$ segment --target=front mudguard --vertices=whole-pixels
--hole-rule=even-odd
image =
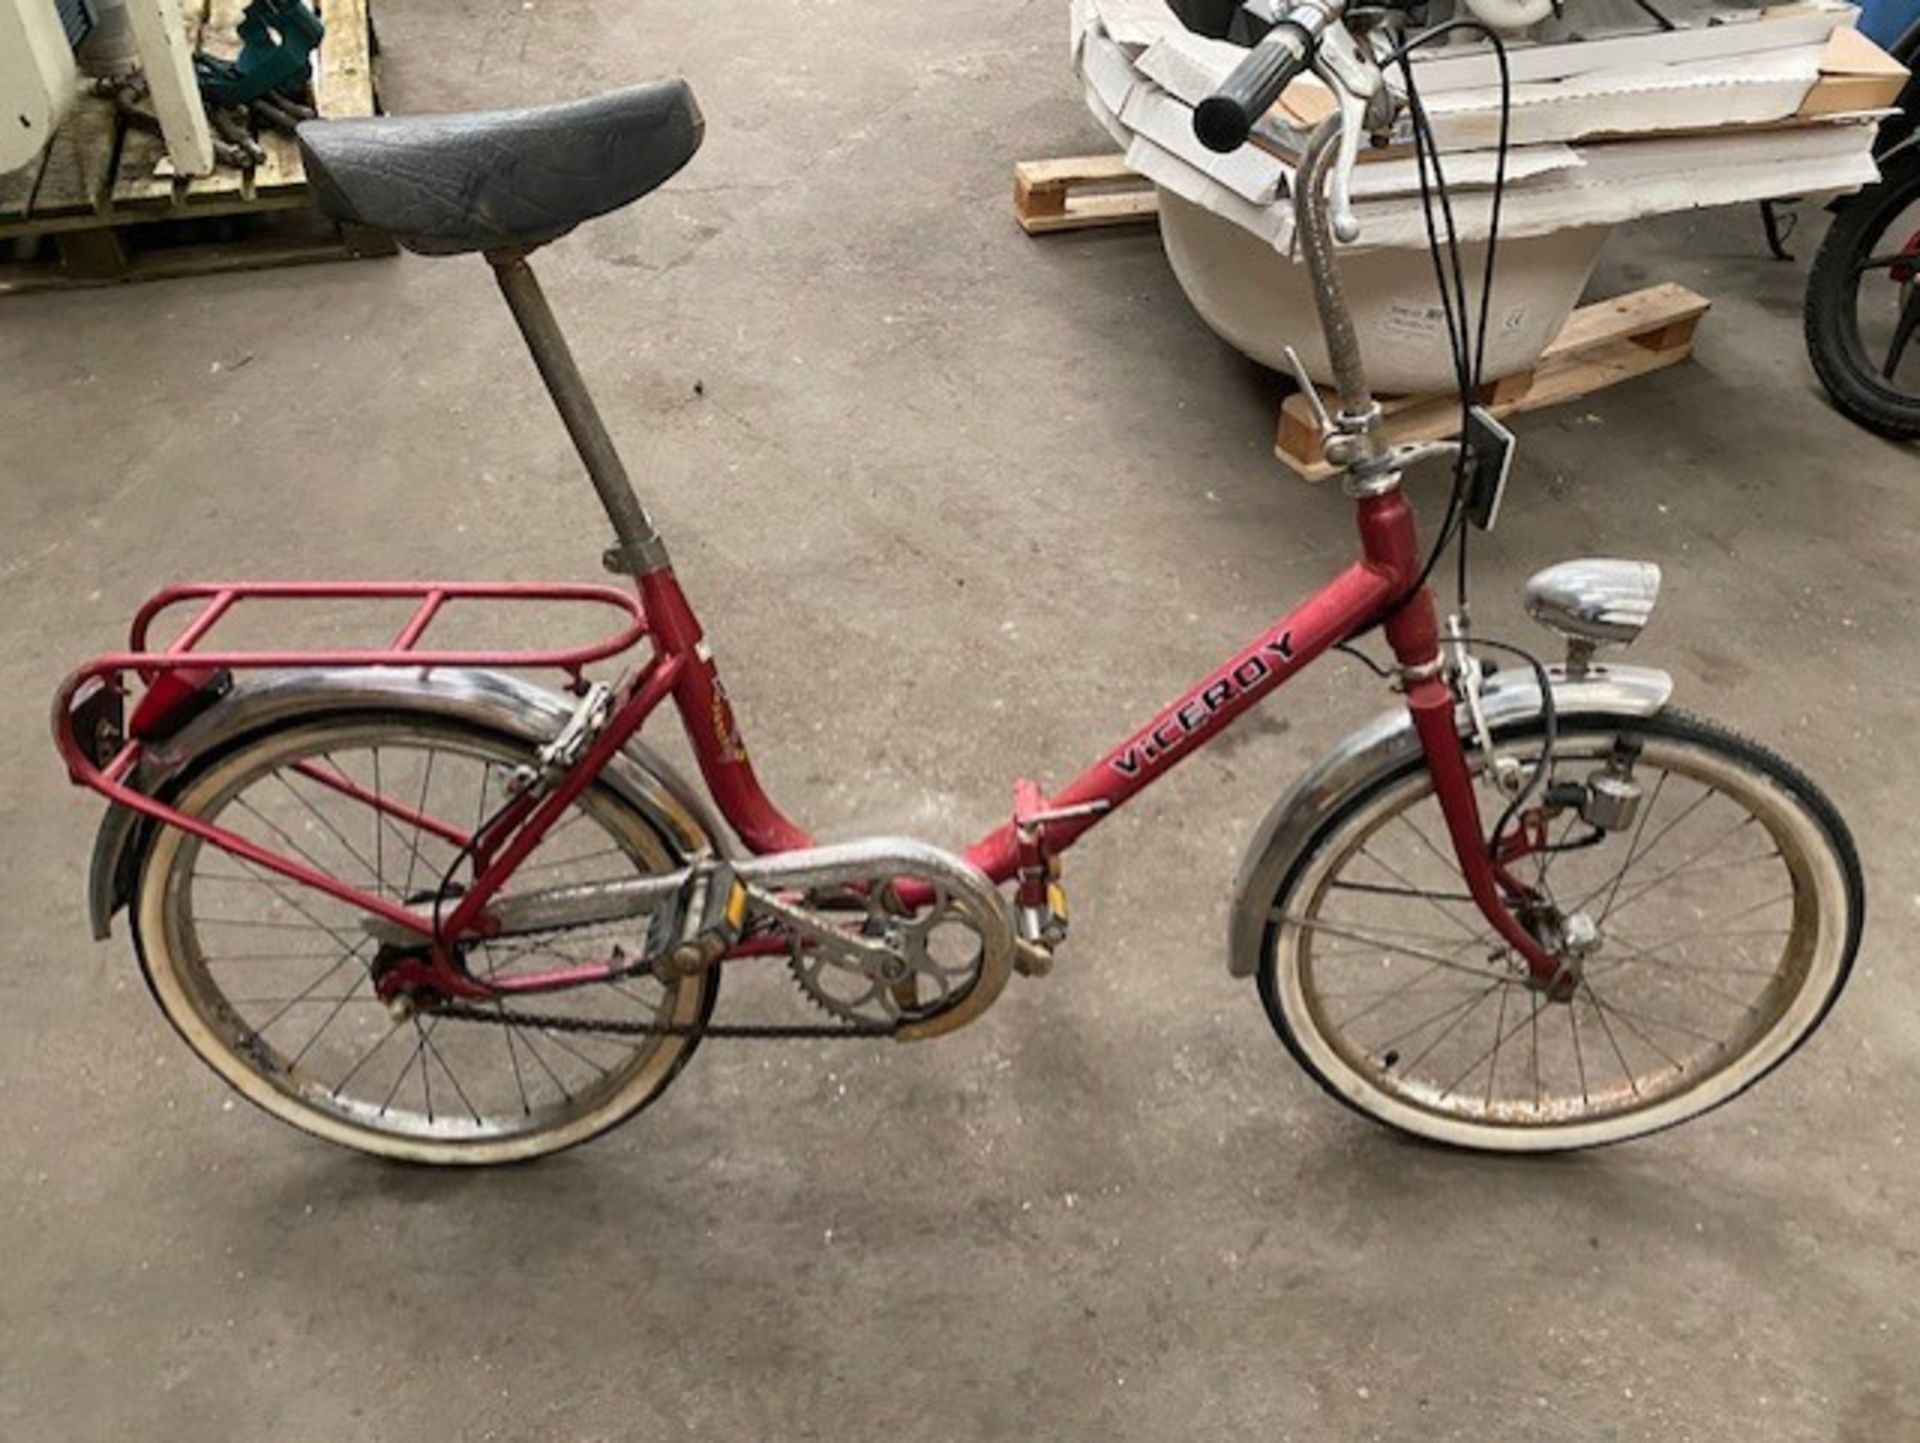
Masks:
[[[149,747],[128,783],[148,795],[161,794],[205,761],[248,737],[306,716],[355,711],[408,713],[462,722],[538,745],[552,739],[574,714],[574,703],[566,697],[504,673],[480,670],[369,668],[258,673],[237,684],[230,693],[171,737]],[[727,833],[698,796],[667,764],[636,740],[630,742],[602,774],[605,783],[648,818],[665,843],[685,859],[732,852]],[[95,938],[109,937],[112,917],[131,901],[148,829],[158,824],[122,806],[110,807],[96,836],[88,889],[89,916]]]
[[[1309,770],[1269,812],[1254,836],[1236,881],[1230,921],[1229,970],[1236,978],[1255,975],[1272,901],[1322,826],[1357,790],[1419,756],[1421,747],[1410,712],[1402,707],[1382,715],[1352,735]],[[1578,678],[1568,677],[1561,668],[1548,668],[1556,711],[1562,715],[1650,716],[1670,699],[1674,684],[1666,673],[1649,668],[1597,665]],[[1487,679],[1482,695],[1482,709],[1489,726],[1495,728],[1530,719],[1541,712],[1540,687],[1530,666],[1502,671]],[[1471,736],[1471,721],[1463,706],[1455,717],[1463,737]]]

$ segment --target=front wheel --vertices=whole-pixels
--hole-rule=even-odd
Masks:
[[[1648,718],[1562,716],[1551,758],[1554,778],[1577,782],[1627,756],[1641,799],[1629,825],[1602,833],[1569,809],[1542,815],[1544,844],[1511,868],[1534,896],[1520,910],[1527,926],[1582,953],[1580,985],[1566,1002],[1539,991],[1466,894],[1424,759],[1417,756],[1358,785],[1318,829],[1273,897],[1260,954],[1259,988],[1271,1020],[1294,1057],[1338,1099],[1388,1125],[1441,1143],[1494,1151],[1556,1151],[1616,1142],[1678,1124],[1731,1099],[1787,1057],[1819,1024],[1843,985],[1859,947],[1864,885],[1846,825],[1811,781],[1774,753],[1713,724],[1670,709]],[[1536,720],[1499,733],[1499,750],[1532,765],[1542,754],[1542,728]],[[1470,750],[1483,817],[1497,817],[1507,803]]]

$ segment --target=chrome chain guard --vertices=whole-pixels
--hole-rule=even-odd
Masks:
[[[848,1021],[889,1026],[897,1039],[912,1040],[941,1035],[975,1018],[999,996],[1014,968],[1016,934],[1008,904],[984,873],[953,853],[909,838],[876,838],[767,855],[728,864],[746,893],[749,932],[772,931],[789,939],[791,969],[802,990],[822,1008]],[[693,873],[685,869],[665,875],[551,888],[498,900],[489,911],[501,935],[593,925],[645,915],[668,903]],[[926,893],[926,900],[908,908],[899,902],[902,894]]]

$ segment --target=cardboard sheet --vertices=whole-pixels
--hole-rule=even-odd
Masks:
[[[1719,22],[1668,32],[1650,29],[1643,33],[1594,39],[1573,43],[1511,43],[1508,48],[1509,69],[1514,83],[1546,82],[1608,70],[1643,68],[1650,65],[1683,66],[1778,50],[1823,45],[1835,30],[1850,23],[1857,8],[1847,3],[1784,5],[1750,12],[1745,17],[1721,15]],[[1469,46],[1461,53],[1434,54],[1420,61],[1420,86],[1428,93],[1498,85],[1498,61],[1485,47]],[[1580,0],[1567,6],[1573,24],[1583,15]]]
[[[1641,37],[1537,48],[1593,51],[1601,46],[1622,63],[1611,71],[1572,66],[1566,78],[1523,83],[1515,96],[1501,234],[1517,238],[1614,224],[1650,215],[1790,195],[1846,190],[1874,180],[1872,107],[1899,87],[1905,72],[1853,31],[1833,28],[1851,7],[1806,6],[1789,14],[1728,25],[1716,59],[1695,54],[1699,36],[1679,31],[1658,38],[1694,58],[1663,65]],[[1126,146],[1129,162],[1152,182],[1286,251],[1294,237],[1290,194],[1296,153],[1271,136],[1298,138],[1330,98],[1311,77],[1295,84],[1261,127],[1262,144],[1222,157],[1204,149],[1192,135],[1191,105],[1211,92],[1244,51],[1188,33],[1159,0],[1086,0],[1078,58],[1091,109]],[[1484,238],[1498,131],[1498,90],[1458,88],[1426,96],[1441,139],[1462,239]],[[1425,248],[1427,237],[1410,146],[1364,151],[1353,182],[1364,248]],[[1112,34],[1117,22],[1131,42]]]

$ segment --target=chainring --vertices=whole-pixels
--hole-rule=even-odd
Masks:
[[[877,877],[860,894],[849,890],[810,899],[810,911],[858,925],[858,937],[886,949],[880,960],[834,954],[830,947],[804,944],[798,937],[789,942],[788,970],[799,989],[815,1006],[851,1024],[890,1028],[931,1019],[962,1001],[980,976],[986,945],[943,885],[930,882],[933,900],[909,915],[900,907],[894,885],[903,877]]]

